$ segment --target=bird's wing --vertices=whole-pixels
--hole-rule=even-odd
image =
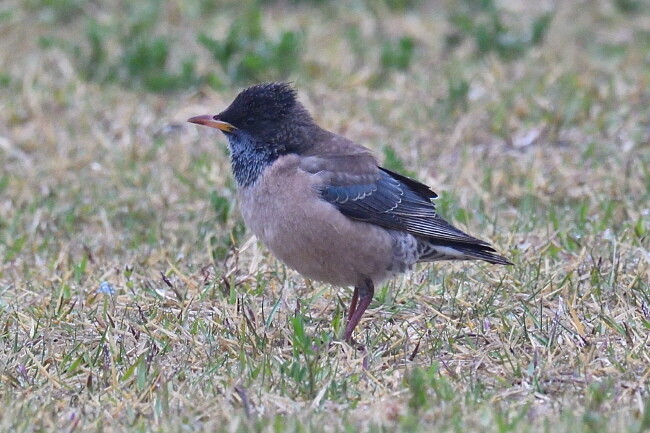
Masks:
[[[306,172],[322,174],[326,181],[320,192],[322,199],[331,203],[342,213],[350,218],[393,229],[406,231],[412,234],[438,240],[483,245],[489,245],[457,229],[437,215],[432,199],[438,196],[428,186],[402,175],[377,166],[375,159],[368,153],[328,156],[311,156],[303,159],[301,166]]]

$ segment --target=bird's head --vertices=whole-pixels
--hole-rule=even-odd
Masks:
[[[208,115],[193,117],[187,120],[194,123],[219,129],[225,134],[229,141],[232,150],[247,151],[264,150],[279,154],[298,152],[304,147],[302,130],[306,127],[313,125],[311,117],[297,99],[295,90],[287,83],[274,83],[257,84],[240,92],[228,108],[216,115]]]

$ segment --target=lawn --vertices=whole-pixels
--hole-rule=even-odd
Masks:
[[[641,432],[650,430],[650,4],[642,0],[542,1],[508,0],[223,1],[3,0],[0,11],[0,431],[313,432]],[[273,258],[245,229],[237,207],[225,140],[218,132],[184,122],[190,116],[219,112],[245,86],[265,80],[289,80],[319,124],[373,149],[386,167],[414,176],[432,186],[441,215],[469,233],[489,241],[515,265],[504,268],[483,263],[435,263],[382,285],[357,329],[354,347],[341,341],[351,290],[305,280]]]

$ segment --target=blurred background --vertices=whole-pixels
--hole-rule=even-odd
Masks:
[[[320,124],[374,149],[385,165],[420,177],[442,193],[441,212],[462,224],[485,225],[497,218],[513,225],[502,229],[520,243],[541,216],[559,236],[593,223],[600,230],[620,230],[623,223],[643,228],[641,203],[647,203],[648,123],[648,47],[650,43],[648,4],[632,0],[609,0],[581,2],[466,0],[456,2],[412,0],[326,2],[322,1],[144,1],[27,0],[4,2],[0,10],[2,56],[0,60],[2,187],[5,249],[13,259],[40,229],[58,238],[85,235],[85,244],[125,252],[179,236],[201,243],[210,237],[212,255],[222,256],[232,232],[213,231],[229,222],[233,186],[226,162],[224,139],[210,131],[201,131],[183,122],[188,116],[221,111],[244,86],[267,80],[291,80]],[[27,222],[39,208],[38,221]],[[115,233],[114,226],[129,228]]]
[[[0,365],[10,404],[8,420],[38,419],[28,429],[60,422],[69,427],[82,418],[119,428],[145,420],[165,420],[156,407],[166,401],[187,418],[223,425],[266,402],[269,415],[323,406],[342,416],[331,422],[360,426],[370,422],[354,408],[375,408],[373,423],[450,422],[457,414],[465,430],[492,431],[500,414],[524,413],[513,429],[565,407],[585,415],[579,422],[624,427],[641,419],[648,390],[647,332],[650,327],[650,4],[644,0],[480,0],[238,1],[2,0],[0,8],[0,344],[6,358]],[[508,270],[456,263],[424,268],[381,289],[362,334],[370,350],[364,357],[353,351],[320,356],[313,348],[334,339],[345,314],[339,302],[350,294],[300,279],[250,241],[238,213],[225,140],[219,133],[184,122],[190,116],[220,112],[245,86],[268,80],[290,80],[319,124],[371,148],[386,167],[417,177],[437,191],[439,213],[463,229],[491,242],[516,265]],[[50,391],[62,387],[78,404],[58,406]],[[411,369],[441,361],[445,369],[410,374]],[[372,370],[376,383],[357,375],[362,362]],[[611,407],[629,411],[617,418],[602,415]],[[129,415],[123,426],[104,414]],[[107,410],[98,403],[99,395],[111,395]],[[443,406],[457,397],[473,403]],[[482,406],[486,400],[498,405],[497,413]],[[215,405],[236,409],[212,412]]]

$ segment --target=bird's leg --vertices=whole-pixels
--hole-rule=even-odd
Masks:
[[[351,301],[349,310],[348,315],[348,320],[350,320],[356,309],[359,295],[359,290],[356,286],[354,289],[353,296]]]
[[[374,283],[368,278],[366,278],[363,285],[355,286],[355,291],[353,295],[353,304],[355,308],[349,318],[344,334],[344,340],[349,342],[353,331],[359,322],[362,316],[369,305],[374,294]],[[357,301],[356,298],[358,295],[358,305],[356,305]]]

